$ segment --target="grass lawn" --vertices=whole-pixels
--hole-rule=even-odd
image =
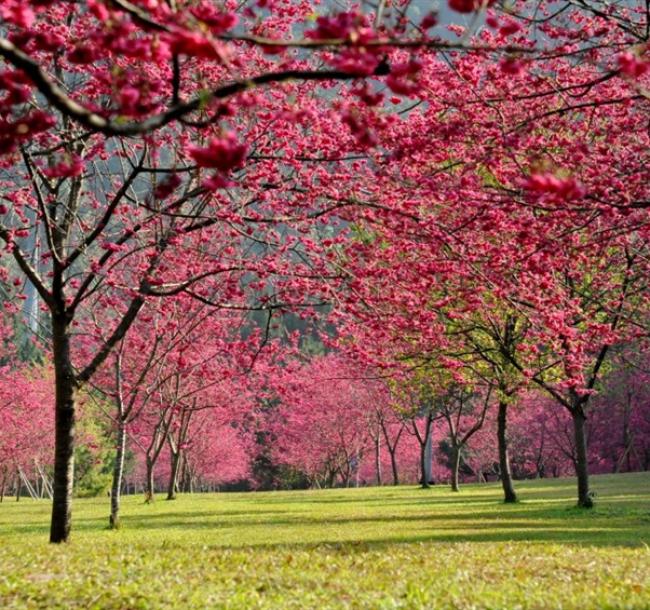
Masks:
[[[126,497],[123,504],[122,530],[107,530],[108,498],[75,501],[73,541],[65,546],[48,545],[49,502],[7,499],[0,507],[0,608],[168,609],[237,608],[396,608],[525,609],[650,608],[650,473],[593,477],[598,506],[590,512],[574,508],[574,481],[569,478],[518,483],[522,503],[510,507],[501,503],[499,484],[467,485],[458,495],[441,486],[424,491],[413,487],[182,496],[172,503],[161,500],[146,506],[141,497]]]

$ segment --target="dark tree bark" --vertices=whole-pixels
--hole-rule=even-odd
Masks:
[[[429,488],[429,485],[425,475],[426,465],[426,460],[425,451],[423,445],[420,448],[420,484],[423,489]]]
[[[382,416],[379,421],[381,429],[390,457],[393,482],[395,486],[399,485],[399,476],[396,452],[400,439],[405,428],[405,426],[403,422],[397,434],[392,443],[389,434],[389,430],[385,420]]]
[[[180,476],[181,484],[181,489],[186,493],[191,493],[191,476],[187,458],[183,456]]]
[[[180,420],[177,432],[170,431],[168,424],[166,437],[169,448],[171,459],[171,470],[168,488],[167,500],[175,500],[178,489],[178,484],[179,472],[184,453],[183,447],[188,438],[189,430],[189,425],[196,406],[196,400],[191,407],[184,407],[180,414]]]
[[[545,478],[545,471],[546,467],[544,461],[544,455],[545,439],[546,429],[543,423],[541,434],[538,453],[536,461],[536,478]]]
[[[587,449],[586,426],[586,418],[582,410],[576,410],[572,413],[574,432],[576,453],[575,466],[578,483],[578,507],[587,508],[593,508],[593,502],[589,486],[589,479]]]
[[[15,494],[16,500],[17,501],[21,500],[20,499],[22,486],[22,482],[19,475],[17,468],[14,473],[13,482],[13,490]]]
[[[174,411],[170,408],[166,408],[161,412],[160,417],[157,423],[150,443],[146,451],[145,462],[146,460],[146,477],[145,502],[149,503],[153,502],[155,493],[154,468],[165,444],[169,436],[169,430],[174,418]]]
[[[435,484],[432,474],[433,445],[433,436],[432,431],[430,431],[427,438],[424,448],[424,465],[423,476],[426,480],[428,485]]]
[[[517,502],[517,496],[513,485],[511,468],[509,456],[508,444],[507,421],[507,413],[508,403],[503,400],[499,402],[497,428],[499,459],[500,473],[504,496],[504,503],[513,503]]]
[[[459,492],[459,474],[461,454],[461,448],[454,445],[452,449],[452,471],[451,490],[454,492]]]
[[[428,479],[427,456],[427,445],[430,441],[430,437],[432,430],[432,424],[434,420],[434,415],[429,411],[426,416],[424,434],[420,434],[416,420],[413,420],[413,430],[420,446],[420,483],[422,489],[427,489],[430,487]]]
[[[381,455],[381,437],[378,435],[375,439],[375,456],[374,454],[375,460],[376,482],[378,486],[382,485]]]
[[[389,448],[393,481],[393,486],[399,486],[399,477],[397,461],[396,456],[396,446],[391,449]]]
[[[155,462],[147,457],[146,462],[146,478],[145,501],[146,503],[150,503],[154,501],[155,493],[154,470],[154,466]]]
[[[178,476],[179,468],[181,460],[181,449],[171,453],[171,470],[169,482],[168,487],[167,500],[172,500],[176,499],[177,485]]]
[[[65,315],[61,316],[52,314],[53,352],[56,390],[55,395],[55,449],[52,516],[51,521],[50,542],[55,543],[68,541],[71,526],[71,509],[74,474],[75,404],[77,385],[71,361],[69,327],[69,321]]]

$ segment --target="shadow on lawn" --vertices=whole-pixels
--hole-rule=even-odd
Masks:
[[[193,514],[191,520],[184,514],[124,516],[124,526],[131,531],[140,530],[144,532],[162,526],[171,530],[192,530],[234,532],[248,526],[247,542],[226,541],[214,547],[239,548],[245,546],[273,547],[286,545],[299,547],[326,544],[365,544],[437,542],[495,542],[518,541],[585,544],[601,546],[630,546],[650,542],[650,511],[617,511],[613,515],[610,510],[587,512],[575,508],[531,509],[498,505],[492,513],[455,512],[442,514],[426,513],[414,515],[383,514],[348,517],[296,515],[280,517],[269,511],[232,513],[226,512],[216,513],[208,511]],[[306,527],[312,532],[323,528],[325,537],[328,528],[337,528],[339,539],[305,543],[291,540],[292,534],[296,536],[304,535]],[[361,540],[355,540],[355,524],[362,528]],[[287,540],[275,543],[272,539],[286,536]],[[259,537],[259,545],[250,539]],[[205,536],[205,543],[212,542]]]
[[[249,524],[254,528],[268,528],[268,534],[255,540],[258,536],[249,531],[244,537],[247,542],[232,540],[214,544],[207,536],[203,538],[206,544],[214,548],[240,549],[249,547],[268,548],[284,547],[305,548],[333,545],[348,546],[362,545],[371,548],[390,544],[496,542],[513,542],[554,543],[602,546],[639,546],[650,542],[650,527],[646,524],[646,535],[640,537],[638,522],[587,524],[583,521],[573,524],[569,522],[557,520],[541,522],[511,522],[503,521],[497,524],[468,522],[459,526],[451,515],[451,523],[427,524],[420,518],[336,520],[315,520],[307,523],[296,520],[271,520]],[[293,527],[299,528],[303,535],[305,525],[323,529],[323,540],[303,542],[282,537],[275,528],[287,529]],[[199,524],[180,521],[165,524],[167,528],[186,531],[198,529],[225,532],[230,529],[241,529],[241,524],[217,523]],[[333,536],[326,530],[331,526],[346,524],[351,525],[357,521],[359,525],[373,522],[377,526],[370,535],[366,530],[362,538],[355,538],[353,528],[349,532],[350,536],[336,532]],[[413,528],[408,532],[387,528],[397,522],[402,523],[421,521],[423,526]],[[140,530],[146,538],[147,526],[130,518],[125,525],[130,531]],[[276,542],[272,540],[278,536],[284,539]]]
[[[334,504],[378,504],[382,505],[393,504],[401,505],[443,503],[447,504],[460,503],[464,504],[494,502],[497,497],[495,493],[478,494],[474,493],[470,496],[464,495],[449,495],[449,488],[445,487],[433,487],[429,489],[410,489],[408,495],[396,493],[390,496],[384,495],[366,495],[359,497],[346,498],[343,494],[331,497],[322,497],[310,490],[306,490],[304,495],[297,495],[285,498],[275,498],[266,496],[264,492],[260,493],[260,504],[307,504],[323,505]],[[414,499],[413,495],[422,492],[422,499]],[[442,497],[436,496],[436,492],[441,492],[446,495]],[[249,501],[248,499],[238,498],[233,501]]]
[[[375,546],[400,543],[500,542],[519,541],[607,546],[636,546],[650,542],[650,505],[642,503],[648,495],[644,484],[626,492],[609,487],[593,511],[574,509],[571,481],[563,481],[567,494],[558,494],[558,484],[551,484],[545,489],[522,489],[523,503],[505,506],[498,498],[498,488],[479,493],[453,495],[443,486],[421,492],[414,488],[349,497],[345,491],[335,491],[318,494],[307,492],[276,497],[272,494],[262,493],[255,497],[255,508],[251,508],[251,496],[224,496],[216,511],[198,504],[195,510],[188,510],[185,497],[182,506],[161,500],[154,503],[155,511],[139,503],[125,504],[122,519],[124,531],[132,535],[137,543],[150,539],[184,545],[200,542],[214,548],[285,547],[307,548],[328,545],[351,547],[356,545]],[[107,513],[94,517],[74,517],[75,532],[94,537],[107,528]],[[33,533],[46,535],[46,523],[13,523],[9,533],[20,536]],[[120,532],[106,535],[120,539]],[[178,537],[187,531],[187,537]]]
[[[274,533],[254,541],[250,541],[251,535],[242,536],[246,541],[233,540],[224,542],[215,542],[206,536],[201,542],[203,549],[224,550],[266,549],[283,548],[305,550],[332,547],[347,551],[353,551],[360,548],[371,550],[397,544],[446,543],[478,543],[523,542],[546,544],[563,544],[605,547],[638,547],[650,544],[650,533],[640,536],[638,526],[628,522],[623,527],[611,524],[607,527],[568,527],[562,524],[500,524],[497,531],[490,525],[473,524],[470,531],[459,531],[458,527],[451,525],[429,527],[423,526],[420,532],[388,534],[378,523],[375,537],[370,537],[366,534],[363,539],[325,536],[321,541],[304,541],[288,539],[273,541]],[[133,533],[137,531],[142,532],[142,538],[136,542],[148,545],[153,541],[147,535],[152,529],[137,524],[130,518],[122,531]],[[77,523],[74,529],[76,533],[105,531],[106,525],[94,519]],[[165,548],[198,543],[170,536],[156,539],[154,545],[162,544]],[[21,533],[45,536],[48,530],[47,526],[20,526]],[[197,525],[184,522],[165,524],[170,532],[180,529],[186,531],[195,529]],[[230,529],[230,524],[208,524],[202,528],[222,532]],[[299,525],[295,523],[256,523],[255,526],[276,526]],[[110,543],[118,541],[111,538]],[[118,532],[110,535],[119,536]]]
[[[590,534],[586,531],[566,529],[557,529],[531,532],[527,530],[508,532],[494,532],[450,533],[438,530],[419,534],[402,535],[393,537],[386,536],[361,540],[326,539],[316,542],[300,542],[296,541],[248,543],[220,545],[206,545],[214,550],[277,549],[287,548],[304,551],[312,549],[334,548],[346,553],[377,550],[396,545],[425,544],[438,543],[442,544],[497,543],[522,542],[538,544],[553,544],[600,547],[627,547],[632,548],[646,546],[650,541],[650,537],[638,538],[638,528],[628,527],[609,531],[605,534]],[[498,561],[499,557],[495,555],[494,560]]]

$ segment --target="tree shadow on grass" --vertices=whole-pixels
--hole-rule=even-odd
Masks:
[[[332,546],[352,549],[360,546],[370,549],[399,544],[440,543],[492,543],[521,542],[545,544],[563,544],[605,547],[637,547],[650,544],[650,526],[641,534],[637,525],[628,523],[624,526],[611,525],[607,527],[569,527],[565,525],[501,523],[497,531],[491,524],[472,524],[466,531],[455,525],[424,526],[417,532],[396,532],[391,536],[378,521],[375,535],[365,534],[363,538],[324,535],[322,540],[305,542],[280,536],[281,540],[273,541],[277,533],[274,528],[300,525],[295,523],[256,523],[255,526],[268,527],[271,534],[251,543],[251,535],[242,530],[242,540],[215,542],[206,535],[195,541],[191,534],[198,526],[186,522],[166,523],[165,530],[171,534],[179,530],[188,532],[187,540],[177,538],[173,535],[156,539],[167,546],[201,544],[202,548],[241,550],[248,548],[255,549],[292,548],[304,550]],[[147,545],[155,528],[141,527],[131,521],[122,530],[132,534],[137,531],[142,534],[140,542]],[[106,527],[97,525],[96,520],[87,520],[76,524],[76,534],[95,532]],[[21,535],[28,534],[47,535],[48,528],[44,526],[24,526],[19,528]],[[231,523],[201,525],[199,529],[223,532],[234,529]],[[129,544],[135,542],[130,538]]]
[[[639,511],[611,513],[562,507],[550,509],[521,509],[499,506],[489,513],[456,512],[452,513],[404,515],[391,514],[351,516],[288,515],[284,517],[253,514],[244,519],[233,519],[228,512],[196,514],[192,518],[170,519],[170,515],[156,515],[154,521],[143,515],[123,517],[124,526],[131,531],[147,531],[162,527],[171,532],[175,530],[206,532],[200,538],[209,544],[209,531],[234,534],[240,530],[246,533],[247,544],[251,538],[269,532],[254,546],[302,545],[300,541],[289,541],[293,536],[312,535],[316,531],[337,528],[338,540],[324,540],[321,544],[335,543],[353,544],[357,541],[366,545],[389,540],[395,543],[438,542],[493,542],[522,541],[548,543],[586,544],[601,546],[639,545],[650,540],[650,512]],[[235,541],[226,541],[217,545],[239,549],[242,545]],[[290,539],[280,542],[273,542],[274,538]],[[356,539],[355,531],[364,532]]]
[[[580,546],[603,547],[618,547],[635,548],[647,546],[650,541],[650,537],[638,538],[638,529],[631,527],[610,530],[596,534],[591,534],[585,530],[556,529],[541,531],[527,530],[495,532],[450,533],[443,530],[418,534],[392,536],[380,536],[371,539],[355,540],[326,539],[316,542],[285,542],[231,543],[224,545],[207,546],[208,548],[238,550],[253,549],[280,549],[315,550],[332,547],[348,552],[360,549],[367,550],[377,550],[396,545],[433,544],[530,543],[544,545],[550,544]]]
[[[571,481],[561,481],[567,493],[560,493],[555,480],[542,489],[522,489],[523,502],[506,506],[500,501],[499,486],[454,495],[442,487],[421,491],[414,487],[347,496],[347,489],[342,492],[272,494],[221,496],[214,511],[200,501],[192,511],[191,498],[183,498],[183,504],[157,502],[155,511],[141,504],[129,503],[125,505],[122,518],[123,529],[105,540],[120,541],[122,531],[128,532],[127,541],[138,544],[149,539],[185,545],[204,544],[218,548],[231,548],[288,546],[303,547],[336,544],[347,546],[361,545],[524,541],[538,543],[555,543],[606,546],[636,546],[650,542],[650,512],[643,478],[640,486],[624,491],[609,486],[593,510],[575,509],[573,503]],[[94,517],[74,516],[73,531],[94,537],[107,528],[107,514]],[[14,521],[5,531],[12,536],[35,534],[46,536],[48,527],[45,522],[23,524]]]
[[[448,495],[449,488],[410,489],[406,494],[397,494],[389,496],[381,495],[356,496],[351,498],[339,497],[321,497],[312,492],[306,492],[304,496],[281,498],[274,498],[260,494],[260,504],[280,504],[284,505],[291,504],[319,505],[340,504],[361,504],[365,505],[376,504],[384,505],[391,504],[405,505],[410,504],[453,503],[476,503],[493,502],[498,497],[496,493],[474,494],[469,496],[460,494],[452,496],[436,497],[435,492],[441,492]],[[417,492],[422,492],[422,497],[417,499],[412,498]],[[239,498],[235,500],[250,502],[249,498]]]

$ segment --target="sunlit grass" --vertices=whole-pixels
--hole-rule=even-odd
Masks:
[[[140,497],[125,497],[121,531],[108,531],[108,498],[75,501],[73,542],[56,548],[47,544],[49,502],[7,500],[0,507],[0,608],[463,608],[650,608],[650,473],[628,475],[593,477],[598,506],[590,512],[574,508],[574,480],[552,479],[519,483],[522,501],[514,506],[501,504],[498,484],[468,486],[458,495],[441,486],[426,491],[412,487],[182,496],[174,502],[159,501],[147,506]]]

